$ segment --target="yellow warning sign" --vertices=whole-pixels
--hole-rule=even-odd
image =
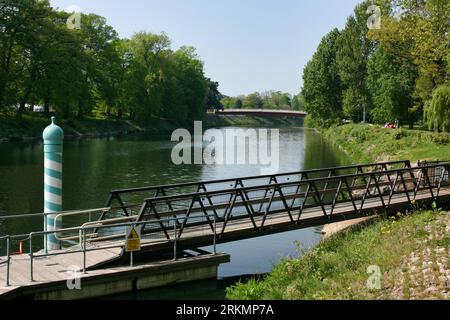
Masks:
[[[127,234],[128,234],[126,241],[126,252],[133,252],[140,251],[141,249],[141,243],[140,230],[135,227],[131,227],[128,232]]]

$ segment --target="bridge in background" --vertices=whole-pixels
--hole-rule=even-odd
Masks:
[[[306,112],[286,110],[274,110],[252,109],[225,109],[216,111],[216,115],[225,116],[241,116],[264,117],[279,117],[300,118],[304,118],[308,115]]]
[[[131,226],[142,228],[142,249],[135,257],[138,261],[171,261],[188,257],[198,258],[208,253],[202,248],[213,247],[215,257],[217,244],[317,226],[379,214],[393,215],[402,210],[412,210],[418,207],[450,204],[449,162],[423,164],[413,167],[409,161],[400,161],[338,167],[272,175],[147,187],[112,191],[104,208],[61,213],[56,220],[61,221],[64,227],[56,232],[37,231],[21,235],[0,236],[6,243],[8,256],[0,257],[0,295],[17,287],[51,283],[62,277],[62,272],[73,265],[80,265],[86,274],[98,272],[103,276],[133,258],[125,249],[126,228]],[[42,242],[49,234],[54,234],[65,247],[61,251],[49,253],[36,249],[36,243]],[[10,255],[19,241],[23,241],[28,253],[24,255]],[[1,217],[6,223],[19,218],[30,219],[30,214],[19,217]],[[136,270],[131,267],[127,272],[132,272]]]

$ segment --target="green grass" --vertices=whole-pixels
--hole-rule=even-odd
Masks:
[[[255,117],[241,116],[224,116],[208,115],[206,123],[208,127],[278,127],[301,126],[302,124],[302,119],[288,118]]]
[[[294,259],[285,259],[275,266],[270,274],[262,281],[252,280],[246,283],[239,283],[227,289],[227,298],[233,300],[262,300],[266,299],[283,300],[316,300],[327,299],[338,300],[367,299],[392,299],[392,289],[396,281],[402,278],[402,258],[419,249],[416,240],[425,239],[429,235],[425,230],[425,226],[436,219],[440,212],[427,211],[392,219],[388,221],[383,220],[357,231],[350,231],[336,235],[320,243],[317,247],[306,252],[302,258]],[[367,283],[370,276],[367,271],[369,266],[378,266],[381,270],[381,290],[368,290]],[[404,279],[405,286],[409,286],[408,279]],[[428,243],[431,247],[438,244]]]
[[[446,133],[435,133],[426,131],[401,129],[396,130],[390,129],[385,129],[378,126],[373,126],[357,124],[350,124],[321,130],[325,137],[330,141],[338,145],[355,161],[362,163],[377,161],[400,160],[410,160],[413,162],[420,160],[450,160],[450,134]]]

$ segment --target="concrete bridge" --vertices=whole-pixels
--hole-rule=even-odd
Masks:
[[[0,258],[0,299],[26,295],[35,298],[85,298],[187,281],[216,277],[218,265],[229,261],[229,255],[217,253],[216,244],[223,243],[360,218],[379,214],[394,215],[399,211],[435,204],[442,206],[450,204],[449,162],[413,165],[408,161],[398,161],[320,169],[271,175],[138,188],[111,191],[104,208],[80,211],[62,212],[55,220],[55,226],[63,224],[65,228],[54,231],[36,231],[28,234],[0,236],[6,246],[7,255]],[[67,274],[75,264],[81,267],[80,275],[86,290],[67,290],[66,284]],[[138,252],[127,252],[127,227],[141,230],[140,248]],[[62,250],[49,252],[36,249],[36,243],[51,235],[64,245]],[[18,243],[24,244],[27,254],[11,255]],[[82,225],[68,226],[69,222],[75,215],[85,220]],[[0,217],[0,220],[29,219],[30,215],[11,217]],[[214,247],[213,252],[207,252],[201,249],[207,246]]]
[[[215,115],[224,116],[241,116],[264,117],[278,117],[299,118],[305,118],[308,113],[300,111],[282,110],[274,110],[252,109],[225,109],[223,110],[217,110]]]

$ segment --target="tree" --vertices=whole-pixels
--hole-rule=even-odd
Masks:
[[[270,105],[267,109],[282,110],[290,110],[291,108],[291,97],[288,93],[284,93],[277,91],[279,92],[273,92],[270,98]]]
[[[418,75],[415,86],[415,96],[421,99],[422,104],[431,98],[433,90],[447,81],[447,76],[445,64],[449,50],[450,36],[448,29],[448,18],[450,15],[450,0],[408,1],[404,0],[386,1],[390,6],[391,12],[384,16],[381,30],[372,30],[370,33],[371,38],[376,40],[379,44],[387,53],[405,60],[413,62],[418,67]],[[401,12],[397,15],[393,15],[392,12]]]
[[[427,120],[428,124],[430,130],[434,130],[439,132],[443,131],[446,132],[450,132],[450,125],[449,121],[450,113],[450,85],[442,85],[436,89],[433,93],[432,99],[427,105],[425,111],[425,119]]]
[[[292,104],[291,102],[292,108],[292,110],[299,111],[303,110],[304,103],[304,99],[302,95],[300,94],[296,95],[292,98]]]
[[[242,102],[242,108],[245,109],[262,109],[264,105],[263,99],[262,99],[260,94],[257,92],[256,92],[246,96]]]
[[[207,110],[207,102],[208,84],[203,71],[204,67],[203,63],[195,52],[195,48],[191,47],[181,47],[175,54],[177,61],[177,66],[178,82],[182,85],[183,93],[183,98],[180,103],[180,108],[185,107],[187,115],[183,118],[179,118],[179,120],[188,120],[186,121],[202,120]]]
[[[319,125],[326,126],[339,121],[342,116],[342,85],[338,70],[337,62],[338,42],[340,33],[336,28],[323,38],[317,50],[312,59],[305,67],[303,76],[304,84],[302,91],[302,95],[304,98],[304,108]]]
[[[202,119],[209,104],[218,107],[222,97],[218,89],[218,83],[204,77],[204,65],[192,47],[182,47],[175,52],[171,49],[169,37],[165,33],[157,34],[142,32],[136,34],[130,39],[119,39],[116,31],[108,25],[106,19],[95,14],[81,15],[81,29],[69,29],[66,22],[72,13],[54,11],[47,0],[2,0],[0,4],[0,111],[3,106],[18,106],[16,114],[20,117],[25,111],[28,104],[43,104],[47,113],[51,107],[64,118],[87,116],[94,111],[103,113],[110,118],[113,114],[121,118],[127,113],[129,118],[133,120],[145,121],[154,117],[175,119],[181,122]]]
[[[242,109],[243,107],[243,102],[242,98],[237,98],[235,108],[238,109]]]
[[[397,58],[385,52],[382,48],[378,48],[376,52],[371,57],[368,64],[368,75],[367,77],[368,87],[373,97],[374,107],[371,114],[375,122],[380,123],[391,122],[395,119],[399,119],[403,122],[407,122],[412,126],[416,119],[413,106],[414,102],[413,94],[417,72],[415,66],[408,62]]]
[[[9,105],[20,103],[18,114],[19,118],[25,109],[25,104],[31,96],[33,92],[33,87],[38,76],[40,60],[40,53],[42,33],[50,26],[52,11],[48,1],[28,0],[3,0],[0,7],[0,106]]]
[[[220,92],[218,88],[219,88],[219,83],[215,82],[208,78],[209,79],[206,79],[208,87],[207,100],[207,105],[208,109],[223,109],[224,107],[221,102],[223,96]]]
[[[340,78],[342,82],[343,96],[343,111],[345,116],[355,122],[363,121],[363,112],[369,112],[370,106],[370,95],[367,89],[366,81],[367,67],[367,62],[374,49],[374,42],[367,38],[368,29],[367,24],[368,16],[366,12],[371,2],[366,1],[356,7],[353,15],[348,18],[346,26],[339,38],[339,47],[337,55],[337,60]]]
[[[89,90],[83,95],[88,99],[84,102],[82,98],[82,94],[80,98],[78,114],[80,116],[91,111],[93,100],[97,100],[95,104],[105,105],[106,114],[110,115],[112,110],[116,108],[118,96],[118,87],[121,79],[123,62],[120,50],[117,32],[110,26],[106,23],[106,19],[100,16],[94,14],[82,15],[82,27],[79,33],[80,41],[83,45],[86,57],[83,62],[84,66],[84,80]]]

